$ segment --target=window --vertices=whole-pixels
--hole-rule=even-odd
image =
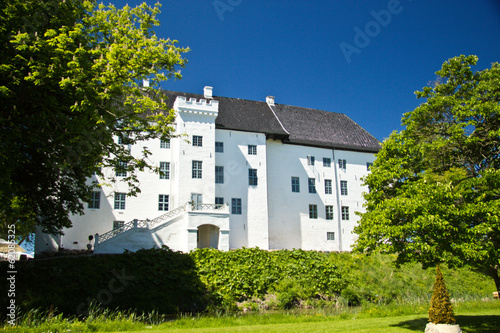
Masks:
[[[309,193],[316,193],[315,178],[308,178],[308,183]]]
[[[161,139],[160,144],[160,148],[165,149],[169,149],[170,147],[170,139]]]
[[[195,179],[201,179],[202,177],[202,161],[192,161],[192,178]]]
[[[326,207],[325,205],[326,219],[327,220],[333,220],[333,206],[329,205],[327,205]]]
[[[325,194],[332,194],[332,180],[328,179],[325,179],[324,184],[325,182]]]
[[[255,145],[248,145],[248,154],[251,155],[257,155],[257,146]]]
[[[221,207],[219,206],[224,206],[224,198],[222,197],[217,197],[216,196],[215,201],[216,206]]]
[[[123,228],[124,222],[125,221],[113,221],[113,230],[116,230],[121,228],[122,226]]]
[[[315,165],[315,157],[313,156],[309,156],[311,155],[307,156],[307,165]]]
[[[257,169],[249,169],[249,185],[254,186],[256,186],[258,183],[257,173]]]
[[[241,215],[242,213],[242,206],[241,199],[239,198],[232,198],[231,203],[231,212],[232,214],[236,214]]]
[[[99,209],[100,207],[100,191],[92,191],[91,196],[90,202],[88,204],[88,208],[93,209]]]
[[[370,162],[368,162],[366,163],[367,171],[370,171],[370,167],[374,164]]]
[[[224,167],[222,166],[215,166],[215,183],[218,184],[223,184],[224,182]]]
[[[349,207],[344,206],[343,205],[341,209],[342,211],[342,220],[349,220]]]
[[[346,160],[344,159],[339,159],[338,161],[338,165],[339,169],[346,169]]]
[[[202,136],[197,136],[193,135],[193,140],[192,145],[195,146],[202,147]]]
[[[169,203],[169,195],[165,195],[161,194],[159,196],[158,206],[158,210],[161,211],[168,211]]]
[[[224,151],[224,146],[223,142],[215,142],[215,152],[218,153],[223,153]]]
[[[341,179],[340,184],[341,195],[348,195],[348,192],[347,181],[342,180]]]
[[[312,219],[317,219],[318,217],[317,205],[310,204],[309,207],[309,218]]]
[[[130,144],[131,140],[130,139],[126,134],[122,134],[121,136],[118,136],[118,144],[121,145],[127,146],[127,149],[130,150],[131,148]]]
[[[126,195],[125,193],[115,193],[114,198],[114,209],[118,209],[123,210],[125,209],[125,205]]]
[[[331,167],[331,159],[329,158],[323,158],[323,166],[326,167]]]
[[[299,177],[291,177],[291,182],[292,192],[299,193],[300,191]]]
[[[127,169],[128,165],[127,162],[123,162],[121,160],[118,164],[118,166],[115,173],[116,177],[126,177],[127,175]]]
[[[160,162],[160,174],[159,178],[162,179],[169,179],[170,166],[170,162]]]
[[[335,233],[333,232],[327,232],[327,240],[335,240]]]

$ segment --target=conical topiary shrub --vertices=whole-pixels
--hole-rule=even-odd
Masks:
[[[455,324],[455,320],[453,308],[449,298],[449,296],[444,280],[443,276],[438,265],[436,268],[436,278],[435,283],[433,288],[433,292],[431,300],[431,305],[428,313],[430,322],[436,324]]]

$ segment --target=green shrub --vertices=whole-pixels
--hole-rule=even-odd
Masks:
[[[431,305],[428,313],[429,315],[429,321],[435,324],[455,324],[455,320],[453,308],[449,298],[449,296],[444,280],[443,276],[438,265],[436,268],[436,279],[434,284],[432,297],[431,300]]]

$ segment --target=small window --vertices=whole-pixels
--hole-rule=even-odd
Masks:
[[[309,206],[309,218],[312,219],[316,219],[318,218],[318,214],[317,205],[311,204]]]
[[[115,173],[116,177],[126,177],[127,175],[127,169],[128,165],[127,162],[120,161],[118,164],[118,166]]]
[[[93,209],[99,209],[100,207],[100,191],[92,191],[91,195],[91,199],[89,203],[88,204],[88,208]]]
[[[308,178],[308,185],[309,193],[317,193],[316,191],[315,178]]]
[[[297,193],[301,192],[300,191],[300,188],[299,177],[291,177],[291,182],[292,192]]]
[[[325,194],[332,194],[332,180],[330,179],[325,179],[324,184],[325,182]]]
[[[323,158],[323,167],[331,167],[331,159],[329,158]]]
[[[333,232],[327,232],[327,240],[335,240],[335,233]]]
[[[349,207],[344,206],[343,205],[341,209],[342,211],[342,220],[349,220]]]
[[[124,221],[113,221],[113,230],[116,230],[122,228],[124,224]]]
[[[315,157],[313,156],[309,156],[311,155],[307,156],[307,165],[311,165],[314,166],[315,164]]]
[[[366,163],[367,171],[370,171],[370,169],[373,164],[374,163],[368,162]]]
[[[114,209],[124,210],[125,209],[126,195],[125,193],[115,193],[114,198]]]
[[[255,145],[248,145],[248,155],[257,155],[257,146]]]
[[[224,206],[224,198],[222,197],[216,197],[215,200],[215,204],[217,207],[221,207]]]
[[[232,198],[231,203],[231,213],[234,214],[241,215],[242,213],[242,203],[240,198]]]
[[[345,171],[346,167],[346,160],[344,159],[339,159],[338,161],[338,165],[339,169],[344,169]]]
[[[158,210],[161,211],[168,211],[169,209],[169,195],[165,195],[161,194],[159,196],[158,206]]]
[[[160,144],[160,148],[163,149],[169,149],[170,147],[170,139],[161,139]]]
[[[215,183],[218,184],[223,184],[224,182],[224,167],[222,166],[215,166]]]
[[[348,195],[348,191],[347,182],[348,181],[342,180],[341,179],[340,184],[341,195]]]
[[[202,177],[202,161],[192,161],[192,178],[195,179],[201,179]]]
[[[258,183],[257,173],[257,169],[249,169],[249,185],[254,186],[256,186]]]
[[[215,152],[218,153],[223,153],[224,151],[224,143],[222,142],[215,142]]]
[[[162,179],[169,179],[170,171],[170,162],[160,162],[160,173],[159,178]]]
[[[333,220],[333,206],[329,205],[327,205],[326,207],[325,205],[326,219],[327,220]]]
[[[193,140],[192,144],[193,146],[202,147],[202,136],[197,136],[193,135]]]

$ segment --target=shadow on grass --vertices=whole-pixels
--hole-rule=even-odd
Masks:
[[[500,331],[500,315],[489,315],[469,316],[459,315],[455,316],[456,320],[460,327],[464,332],[471,333],[496,333]],[[401,322],[391,326],[395,327],[399,327],[407,329],[418,332],[423,332],[428,321],[426,317]]]

